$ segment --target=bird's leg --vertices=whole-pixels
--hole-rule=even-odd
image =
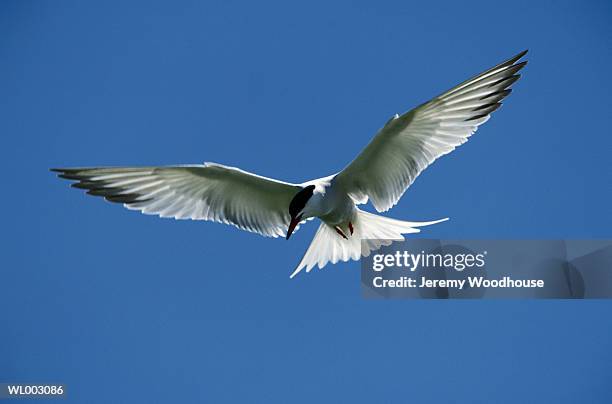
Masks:
[[[352,236],[354,232],[354,228],[353,227],[352,222],[349,221],[348,225],[350,232],[351,236]]]
[[[343,238],[348,240],[348,238],[341,229],[337,226],[335,226],[335,229],[338,234],[343,237]]]

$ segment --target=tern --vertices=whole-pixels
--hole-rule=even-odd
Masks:
[[[434,161],[464,143],[501,105],[501,100],[511,93],[510,86],[520,78],[519,72],[528,62],[519,60],[528,52],[524,51],[506,61],[460,84],[425,103],[401,115],[397,114],[387,121],[361,153],[341,171],[332,175],[297,184],[267,178],[237,168],[214,163],[169,166],[64,168],[53,169],[62,178],[75,181],[71,186],[87,190],[87,194],[104,197],[108,201],[123,204],[126,208],[144,213],[179,219],[205,220],[230,224],[244,230],[270,237],[284,236],[287,240],[299,226],[307,220],[318,218],[322,222],[304,256],[290,276],[292,278],[305,268],[307,273],[315,266],[322,268],[329,262],[356,260],[395,240],[404,240],[403,234],[418,233],[421,227],[439,223],[449,218],[425,222],[400,221],[364,211],[357,207],[370,201],[377,212],[385,212],[395,205],[421,172]]]

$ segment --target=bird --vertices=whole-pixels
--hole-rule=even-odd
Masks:
[[[215,221],[232,225],[240,229],[270,237],[290,237],[304,222],[317,218],[321,222],[307,250],[289,277],[294,277],[304,269],[308,272],[316,266],[321,267],[341,261],[358,260],[385,245],[405,239],[403,235],[421,232],[419,228],[443,222],[449,218],[422,222],[403,221],[368,212],[358,207],[369,202],[378,213],[385,212],[397,204],[402,196],[425,168],[463,143],[502,105],[501,101],[510,94],[512,85],[522,76],[518,73],[528,62],[520,60],[527,54],[526,50],[405,113],[392,116],[376,134],[365,148],[342,170],[332,175],[297,184],[260,176],[238,168],[215,163],[188,165],[133,167],[51,168],[62,178],[73,181],[72,187],[87,190],[87,194],[103,197],[108,201],[122,204],[128,209],[167,218]]]

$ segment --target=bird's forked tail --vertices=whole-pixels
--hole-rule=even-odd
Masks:
[[[395,241],[400,241],[404,240],[403,234],[418,233],[421,227],[436,224],[448,220],[448,218],[426,222],[412,222],[397,220],[374,214],[357,209],[357,213],[353,223],[354,233],[349,237],[345,238],[337,232],[335,228],[322,221],[307,251],[297,267],[289,277],[293,279],[304,267],[308,273],[316,265],[321,269],[329,262],[334,264],[340,261],[359,260],[361,256],[367,257],[372,252],[384,245],[388,245]]]

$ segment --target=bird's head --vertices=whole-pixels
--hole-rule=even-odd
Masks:
[[[315,185],[308,185],[300,190],[293,198],[289,205],[289,213],[291,218],[286,237],[287,241],[295,229],[302,219],[306,219],[308,216],[305,217],[304,210],[308,202],[313,195],[315,187]]]

